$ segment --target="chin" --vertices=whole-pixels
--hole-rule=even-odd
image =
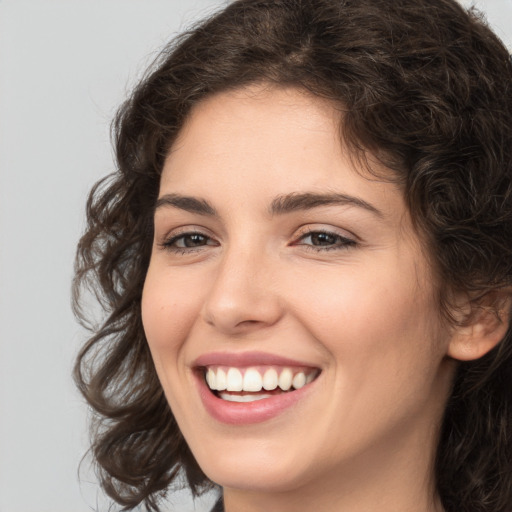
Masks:
[[[283,448],[263,448],[257,444],[249,447],[247,442],[245,449],[237,446],[230,449],[202,452],[196,459],[204,472],[210,480],[223,487],[250,491],[285,492],[293,489],[305,483],[307,471],[305,469],[304,460],[300,461],[293,460],[285,455]]]

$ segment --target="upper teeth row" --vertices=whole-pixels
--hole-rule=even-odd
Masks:
[[[278,387],[284,391],[294,388],[299,389],[314,379],[316,370],[310,372],[300,371],[294,374],[291,368],[284,368],[279,372],[274,368],[268,368],[262,375],[258,369],[254,368],[248,368],[243,374],[239,369],[234,367],[226,369],[218,368],[217,369],[209,368],[206,373],[206,380],[210,389],[215,390],[258,392],[264,389],[268,391],[276,389]]]

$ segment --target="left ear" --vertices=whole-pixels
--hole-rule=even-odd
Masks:
[[[510,324],[512,303],[512,287],[508,287],[490,291],[475,299],[468,298],[465,303],[457,309],[465,317],[455,329],[449,343],[447,355],[457,360],[468,361],[479,359],[499,344],[506,334]]]

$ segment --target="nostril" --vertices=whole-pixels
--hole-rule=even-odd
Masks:
[[[259,320],[245,320],[240,322],[238,323],[240,324],[236,325],[242,327],[246,325],[249,326],[256,325],[262,322],[258,321]]]
[[[236,334],[273,325],[278,322],[283,313],[282,303],[279,298],[266,283],[264,277],[258,278],[253,276],[247,277],[252,271],[236,268],[240,263],[238,259],[235,263],[234,256],[223,262],[222,267],[212,283],[210,288],[205,297],[202,309],[202,318],[209,325],[226,334]]]

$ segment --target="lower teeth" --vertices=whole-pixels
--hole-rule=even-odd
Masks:
[[[271,394],[251,394],[239,395],[227,393],[219,392],[220,398],[227,401],[236,402],[250,402],[264,399],[268,398],[272,396]]]

